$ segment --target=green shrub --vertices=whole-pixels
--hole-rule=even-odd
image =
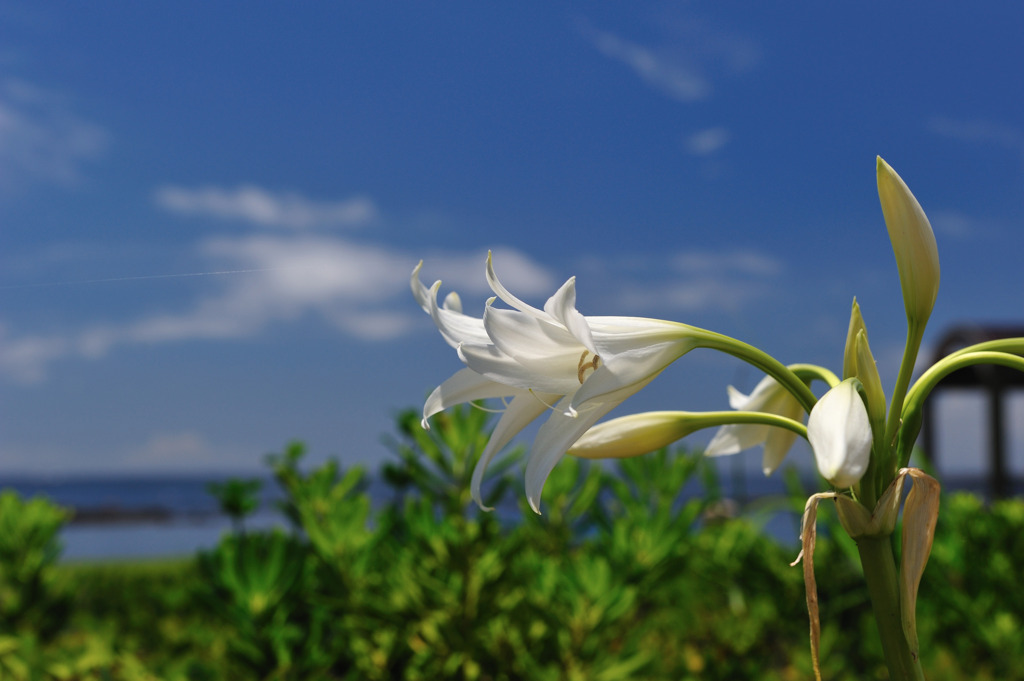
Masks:
[[[1020,588],[1020,577],[1024,564],[1024,500],[1008,499],[987,505],[974,494],[956,493],[945,497],[942,501],[932,554],[923,577],[918,605],[918,626],[923,641],[937,641],[948,653],[947,663],[970,672],[973,678],[1024,679],[1024,672],[1020,664],[1020,651],[1024,649],[1024,593]]]
[[[309,547],[295,537],[274,531],[226,536],[214,550],[199,554],[199,568],[202,579],[198,597],[210,611],[229,627],[226,650],[229,668],[245,678],[306,679],[330,664],[320,653],[317,622],[310,615],[306,594],[311,565]]]
[[[41,497],[24,500],[13,490],[0,491],[0,634],[30,631],[44,640],[53,636],[63,625],[68,604],[68,600],[54,589],[55,566],[61,550],[57,534],[71,516],[70,512]]]
[[[31,526],[0,535],[4,563],[28,569],[23,579],[10,567],[6,584],[31,585],[42,601],[72,606],[61,627],[47,622],[50,610],[10,607],[17,625],[0,634],[0,678],[125,679],[459,679],[467,681],[673,679],[785,681],[812,677],[802,571],[790,566],[798,547],[781,545],[765,533],[754,515],[724,513],[713,471],[698,453],[663,451],[606,467],[568,458],[555,468],[545,488],[543,516],[532,514],[521,495],[520,451],[492,466],[486,489],[489,503],[504,504],[498,513],[481,513],[468,498],[470,471],[486,440],[486,413],[468,407],[448,411],[424,434],[412,413],[402,414],[388,478],[396,493],[383,508],[372,509],[362,470],[329,461],[304,472],[304,447],[296,442],[268,460],[285,497],[281,507],[292,529],[230,535],[191,562],[54,566],[57,515],[44,510],[2,514],[0,522]],[[1024,598],[1015,588],[1024,539],[1024,502],[1013,500],[987,506],[970,494],[945,497],[933,552],[922,583],[917,615],[925,667],[934,681],[1024,679],[1016,663]],[[885,679],[885,668],[856,553],[828,504],[822,504],[815,561],[821,607],[823,673],[832,680]],[[801,510],[807,493],[794,483],[790,497],[762,503],[761,508]],[[512,517],[511,493],[522,515]]]
[[[228,516],[231,520],[236,533],[244,533],[244,520],[259,508],[259,494],[262,488],[263,481],[259,479],[246,479],[232,478],[222,482],[212,482],[207,484],[207,491],[217,499],[221,512]]]

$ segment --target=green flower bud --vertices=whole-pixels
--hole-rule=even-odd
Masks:
[[[896,258],[907,316],[912,323],[924,324],[930,315],[937,295],[940,273],[936,241],[929,221],[920,205],[900,177],[883,159],[877,157],[877,183],[882,210]]]

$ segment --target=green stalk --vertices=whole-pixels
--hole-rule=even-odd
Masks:
[[[948,359],[957,356],[968,353],[988,351],[1002,352],[1019,355],[1024,355],[1024,338],[1016,337],[983,342],[962,348],[950,354],[944,359]]]
[[[906,343],[897,379],[890,402],[882,451],[875,452],[876,456],[881,456],[879,470],[884,476],[876,481],[879,489],[884,489],[894,477],[896,472],[895,450],[896,436],[901,424],[904,401],[912,376],[917,356],[923,336],[925,324],[908,320],[908,327]]]
[[[840,379],[831,371],[824,367],[816,365],[799,363],[789,365],[788,368],[809,385],[815,379],[823,381],[830,388],[836,387],[840,383]]]
[[[920,664],[911,651],[902,627],[898,579],[890,536],[864,537],[856,540],[883,650],[891,681],[925,681]]]
[[[716,412],[699,412],[692,414],[700,419],[700,428],[705,428],[736,424],[757,425],[764,425],[786,429],[807,440],[807,430],[805,425],[797,421],[778,415],[765,412],[735,411],[718,411]]]
[[[697,346],[720,351],[738,358],[760,369],[771,376],[790,392],[801,404],[804,409],[809,413],[817,401],[817,397],[797,374],[788,367],[758,348],[733,338],[712,332],[705,331]]]
[[[1000,365],[1024,372],[1024,357],[1004,352],[988,351],[955,352],[936,363],[923,373],[907,393],[902,416],[904,422],[899,436],[897,452],[899,457],[898,468],[908,465],[914,443],[920,431],[923,405],[928,395],[941,380],[951,373],[968,366],[980,364]],[[988,344],[982,344],[974,347],[980,347]],[[1019,342],[1021,339],[1011,339]]]

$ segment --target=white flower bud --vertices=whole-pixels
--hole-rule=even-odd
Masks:
[[[847,379],[822,396],[811,411],[807,422],[807,436],[814,453],[820,473],[836,488],[848,488],[856,484],[865,473],[870,459],[872,443],[872,434],[867,411],[854,383],[855,379]]]

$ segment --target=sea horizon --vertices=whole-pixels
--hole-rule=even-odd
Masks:
[[[217,501],[207,489],[208,484],[235,478],[262,480],[259,509],[245,521],[248,528],[259,529],[287,526],[287,520],[274,504],[286,497],[271,474],[145,474],[36,475],[0,476],[0,490],[13,489],[25,498],[41,496],[74,512],[73,519],[61,530],[62,561],[139,559],[189,556],[199,550],[212,548],[224,534],[232,530],[230,519],[221,513]],[[740,514],[757,507],[752,501],[768,498],[779,499],[786,494],[782,477],[750,476],[721,476],[718,482],[722,497],[731,500]],[[968,491],[987,496],[988,477],[984,475],[958,475],[941,478],[945,491]],[[375,508],[379,509],[402,494],[388,485],[379,472],[367,475],[366,490]],[[704,486],[693,481],[680,490],[681,498],[691,498],[703,492]],[[788,522],[765,530],[788,542],[791,528]],[[498,512],[511,522],[518,517],[518,508],[513,500]],[[800,480],[806,489],[814,489],[818,482],[814,475],[804,475]],[[1024,493],[1024,480],[1013,480],[1010,487],[1014,494]]]

